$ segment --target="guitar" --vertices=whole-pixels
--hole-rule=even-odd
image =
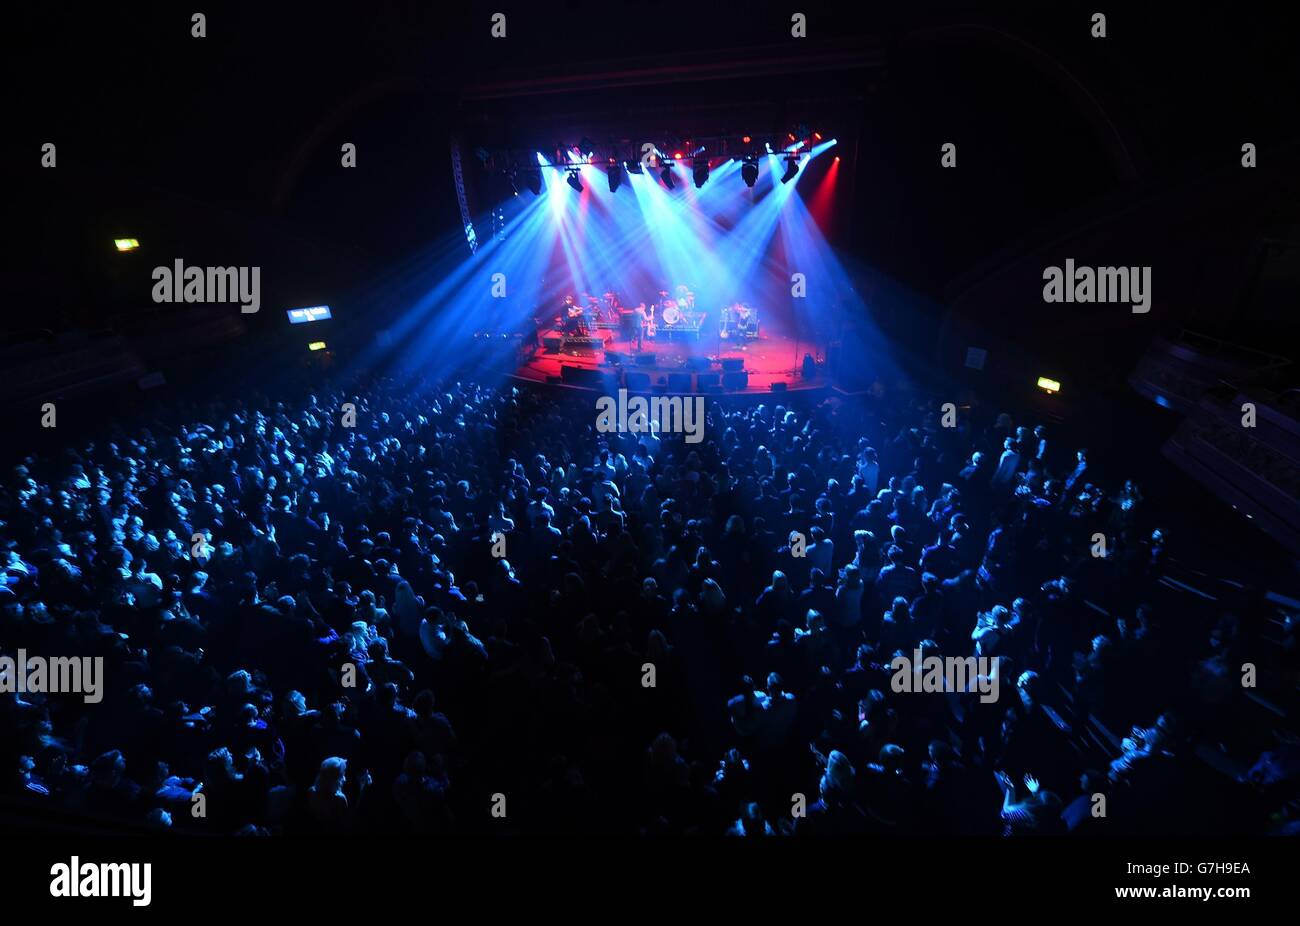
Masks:
[[[653,303],[650,307],[645,326],[645,333],[647,337],[654,338],[656,334],[655,311]]]

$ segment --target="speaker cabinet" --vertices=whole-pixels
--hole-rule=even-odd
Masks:
[[[722,378],[722,383],[724,389],[731,390],[745,390],[748,386],[748,372],[743,370],[738,371],[731,371],[723,373]]]

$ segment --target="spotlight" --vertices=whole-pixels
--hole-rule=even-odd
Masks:
[[[607,174],[609,189],[611,193],[615,193],[621,182],[621,169],[615,160],[611,159],[607,168]]]
[[[798,160],[792,156],[787,158],[786,163],[786,169],[781,181],[784,184],[788,183],[795,178],[799,169],[799,165]]]
[[[135,250],[139,248],[139,243],[137,239],[133,238],[120,238],[114,240],[115,247],[120,252],[127,252]]]
[[[582,192],[584,188],[577,170],[568,171],[567,183],[576,191],[580,193]]]
[[[741,169],[741,174],[746,186],[752,188],[755,184],[759,174],[759,168],[756,158],[751,156],[744,159]]]
[[[672,170],[672,164],[666,161],[660,174],[661,179],[667,189],[672,190],[675,186],[675,182]]]
[[[710,174],[710,169],[708,159],[706,158],[702,160],[695,160],[693,166],[693,178],[696,189],[701,188],[708,179]]]
[[[638,161],[626,162],[625,160],[624,165],[629,174],[638,175],[642,175],[643,173],[642,163]]]
[[[523,169],[523,178],[525,183],[534,195],[540,195],[542,183],[540,170],[535,166],[530,166]]]

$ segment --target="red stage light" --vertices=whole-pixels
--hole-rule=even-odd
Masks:
[[[681,152],[675,152],[674,157],[676,159],[681,159],[683,156]]]
[[[742,137],[742,142],[745,144],[750,144],[752,140],[751,136],[746,135]]]
[[[841,157],[837,156],[834,159],[835,162],[839,162]]]
[[[822,135],[819,133],[815,132],[814,135],[814,139],[818,141],[822,141]]]

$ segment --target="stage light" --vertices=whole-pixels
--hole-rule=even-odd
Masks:
[[[741,169],[741,174],[746,186],[752,188],[755,184],[759,174],[759,167],[756,159],[752,156],[744,159]]]
[[[696,189],[701,188],[708,179],[710,174],[710,167],[707,158],[702,160],[696,160],[693,165],[693,178]]]
[[[314,352],[326,349],[326,341],[315,341],[309,343],[308,346],[309,351]]]
[[[540,195],[542,184],[540,171],[537,167],[531,166],[523,168],[523,178],[525,183],[534,195]]]
[[[835,156],[834,161],[838,163],[840,160],[840,156]]]
[[[596,145],[589,138],[583,137],[579,143],[579,153],[585,153],[588,158],[592,158]]]
[[[816,141],[820,141],[822,140],[822,136],[820,133],[814,132],[813,136]]]
[[[672,190],[675,186],[675,182],[671,164],[666,161],[660,174],[661,179],[667,189]]]
[[[139,243],[137,239],[131,238],[114,239],[115,248],[120,252],[128,252],[139,248]]]
[[[748,145],[753,141],[750,135],[746,135],[742,137],[742,144]]]
[[[781,181],[784,184],[788,183],[795,178],[799,170],[799,161],[792,156],[787,158],[786,163],[786,169]]]
[[[621,182],[621,171],[619,166],[615,160],[611,159],[607,169],[607,174],[609,190],[612,193],[616,192]]]
[[[567,183],[576,191],[580,193],[582,192],[584,188],[577,170],[568,171]]]
[[[1045,392],[1049,394],[1054,394],[1060,391],[1061,386],[1060,382],[1049,378],[1040,376],[1037,381],[1037,386]]]
[[[639,161],[629,162],[624,161],[624,165],[629,174],[638,175],[643,175],[643,170],[642,166]]]

